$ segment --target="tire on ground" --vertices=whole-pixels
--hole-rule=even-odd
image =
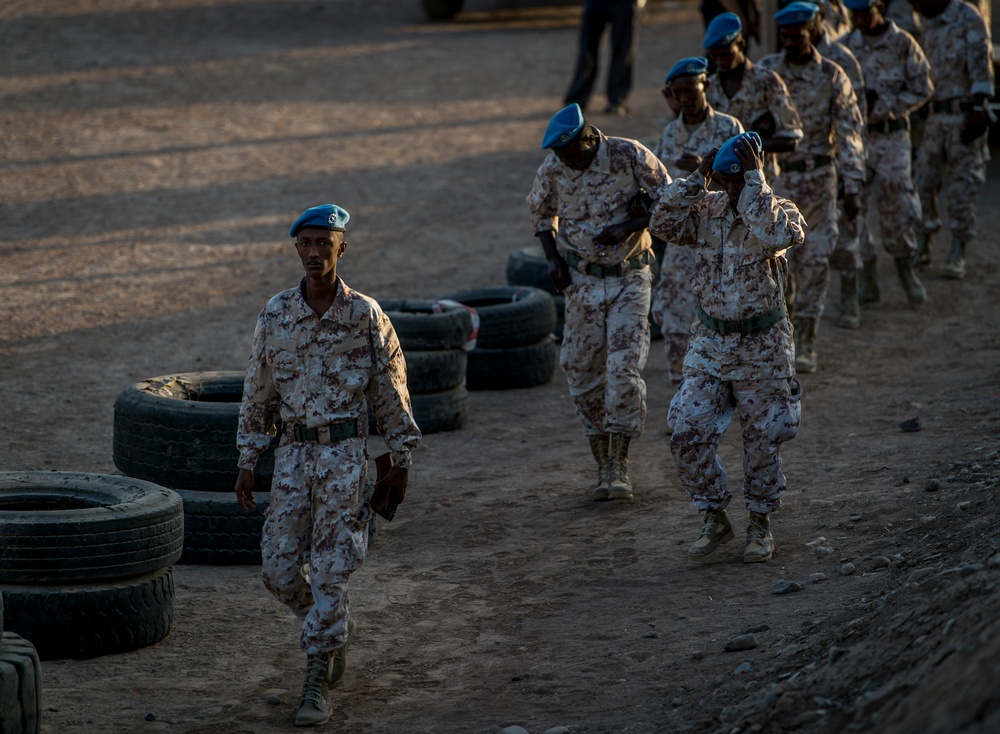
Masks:
[[[449,390],[462,384],[465,380],[467,365],[467,352],[461,349],[443,349],[434,351],[404,351],[407,370],[407,386],[411,395],[433,393]]]
[[[165,568],[144,576],[100,585],[51,586],[15,585],[4,584],[0,589],[5,600],[7,628],[33,643],[41,660],[82,659],[134,650],[158,642],[168,635],[173,617],[174,585],[171,568]]]
[[[96,474],[47,472],[2,472],[0,476],[0,584],[54,584],[95,582],[140,576],[168,567],[179,559],[183,545],[183,510],[180,497],[170,490],[133,478]],[[8,604],[6,621],[9,629],[16,630]]]
[[[476,349],[469,353],[469,363],[467,373],[467,385],[469,390],[498,390],[534,387],[548,383],[553,377],[558,361],[558,348],[551,338],[547,337],[531,345],[502,349]]]
[[[468,389],[464,384],[448,390],[424,394],[411,394],[411,404],[415,421],[423,434],[428,434],[461,429],[465,425],[468,415]],[[378,435],[374,414],[369,405],[369,434]]]
[[[518,249],[509,253],[506,270],[506,277],[508,285],[521,286],[529,286],[541,289],[556,296],[557,292],[548,275],[548,264],[541,246],[536,245]]]
[[[241,509],[233,495],[216,492],[204,492],[192,490],[175,490],[183,500],[184,516],[184,550],[179,562],[183,564],[228,565],[261,565],[261,540],[265,514],[270,502],[270,492],[255,492],[256,508],[249,513]]]
[[[434,313],[434,300],[388,300],[378,302],[392,323],[404,353],[410,351],[449,350],[462,348],[468,340],[472,327],[472,317],[468,311],[459,307],[444,308],[441,313]]]
[[[480,318],[476,348],[500,349],[532,344],[550,335],[556,326],[555,308],[549,293],[541,289],[528,286],[502,286],[468,291],[441,296],[445,299],[455,300],[476,310]]]
[[[231,491],[238,475],[236,437],[245,373],[238,371],[180,373],[147,379],[125,388],[117,397],[114,407],[113,458],[116,467],[125,475],[154,482],[166,487],[207,491]],[[280,425],[271,447],[262,454],[255,469],[256,481],[269,486],[273,472],[273,449],[280,436]]]
[[[32,644],[13,632],[5,632],[0,641],[0,732],[16,734],[36,734],[40,731],[41,709],[41,667],[38,653]]]

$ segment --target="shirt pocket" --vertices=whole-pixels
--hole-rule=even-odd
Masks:
[[[328,383],[351,395],[363,392],[370,380],[372,358],[368,342],[362,335],[337,344],[331,344],[324,350],[323,357],[324,370]]]
[[[265,350],[267,363],[271,370],[274,383],[282,395],[297,393],[301,390],[305,368],[305,361],[296,351],[286,348],[284,344],[278,343],[268,343]]]

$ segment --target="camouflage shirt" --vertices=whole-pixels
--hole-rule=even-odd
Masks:
[[[758,64],[776,72],[786,83],[803,124],[804,135],[795,152],[778,155],[779,163],[805,161],[815,156],[835,156],[837,173],[843,177],[847,193],[857,193],[864,178],[865,164],[865,153],[861,131],[863,122],[857,98],[848,77],[840,66],[823,57],[814,49],[812,59],[802,66],[788,63],[784,53],[776,53],[763,57]]]
[[[273,296],[258,316],[245,382],[238,429],[239,468],[252,469],[260,453],[269,445],[278,416],[284,425],[297,424],[315,427],[346,420],[357,420],[361,437],[367,435],[368,413],[366,398],[370,403],[382,434],[398,465],[409,466],[411,448],[415,448],[422,436],[413,419],[406,381],[406,365],[393,326],[375,301],[347,287],[338,276],[336,293],[332,306],[319,318],[308,305],[303,294],[304,284]]]
[[[899,29],[908,33],[920,44],[922,36],[922,27],[919,16],[913,9],[909,0],[889,0],[886,6],[884,14],[884,18],[893,21]]]
[[[707,91],[708,103],[718,112],[733,116],[749,129],[757,118],[766,112],[770,112],[775,121],[776,127],[775,137],[781,137],[797,139],[802,138],[802,124],[786,85],[779,75],[747,60],[741,85],[734,96],[730,98],[725,93],[720,75],[716,72],[710,76],[711,84]]]
[[[687,175],[691,172],[676,168],[675,161],[687,152],[703,157],[714,148],[719,147],[728,140],[744,131],[739,120],[727,114],[718,113],[709,105],[705,120],[692,129],[684,122],[683,115],[668,123],[664,128],[654,152],[664,165],[671,177]]]
[[[869,111],[869,122],[884,122],[890,120],[903,119],[929,99],[933,91],[928,60],[920,47],[912,36],[898,28],[895,23],[889,21],[887,30],[880,36],[866,36],[856,29],[845,38],[844,43],[854,54],[861,64],[867,88],[878,94],[875,103]]]
[[[820,0],[819,4],[821,5],[823,12],[823,27],[828,32],[831,39],[838,40],[851,31],[853,27],[849,11],[840,0]]]
[[[787,271],[784,250],[803,243],[805,223],[795,204],[774,194],[759,170],[745,173],[746,184],[734,213],[726,193],[706,190],[704,177],[698,172],[676,180],[661,190],[651,216],[650,229],[658,237],[670,241],[690,217],[696,219],[697,237],[693,244],[696,254],[696,263],[691,285],[701,309],[710,316],[729,321],[738,321],[771,311],[785,302],[782,287]],[[734,334],[723,336],[696,321],[685,365],[727,380],[776,379],[793,375],[794,353],[790,326],[786,317],[773,326],[748,335]]]
[[[589,167],[579,171],[565,166],[555,153],[550,152],[539,168],[531,191],[526,199],[535,233],[546,231],[557,232],[557,243],[562,251],[571,251],[588,261],[603,265],[615,265],[651,247],[651,240],[648,230],[644,229],[629,236],[624,243],[614,248],[600,248],[593,239],[609,226],[621,224],[629,220],[629,204],[640,192],[640,187],[651,195],[671,180],[665,167],[649,149],[634,140],[607,136],[592,128],[600,137],[599,149]]]
[[[994,91],[994,74],[992,62],[992,44],[982,15],[972,6],[963,0],[951,0],[943,12],[934,18],[921,17],[923,32],[922,44],[930,62],[934,93],[933,100],[940,101],[967,98],[981,93],[992,98]]]

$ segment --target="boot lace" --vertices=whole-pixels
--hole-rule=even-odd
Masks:
[[[324,686],[329,657],[322,655],[314,655],[309,657],[306,676],[303,685],[301,700],[302,705],[308,703],[317,708],[321,707],[325,700]]]

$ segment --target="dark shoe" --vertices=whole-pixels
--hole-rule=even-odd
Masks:
[[[858,300],[861,305],[880,302],[880,292],[877,274],[877,261],[873,261],[864,262],[858,283]]]
[[[797,373],[815,373],[817,369],[816,344],[819,321],[819,317],[795,317],[794,322],[795,344],[795,368]]]
[[[588,436],[592,453],[598,465],[598,480],[592,491],[592,496],[595,501],[602,501],[608,499],[609,451],[609,436],[605,434]]]
[[[916,252],[914,258],[914,266],[918,269],[923,270],[930,266],[931,262],[930,247],[931,239],[933,232],[922,230],[918,232]]]
[[[953,235],[952,243],[952,247],[945,265],[943,266],[942,274],[944,278],[958,280],[964,278],[966,272],[965,255],[965,249],[966,243],[958,237]]]
[[[309,655],[307,659],[307,670],[303,685],[300,702],[300,706],[295,717],[295,726],[314,726],[322,724],[329,720],[331,713],[328,682],[330,678],[330,670],[333,661],[330,653]]]
[[[333,684],[337,682],[344,676],[347,666],[347,654],[355,633],[356,627],[356,623],[352,618],[348,618],[348,634],[347,639],[343,647],[331,653],[333,657],[330,673],[329,684]]]
[[[619,117],[625,117],[629,115],[629,108],[623,103],[618,103],[616,104],[610,105],[603,111],[607,114]]]
[[[722,510],[707,510],[700,536],[690,547],[688,551],[689,558],[699,560],[707,558],[713,554],[719,546],[733,539],[734,533],[731,523],[724,509]]]
[[[895,259],[899,282],[905,293],[910,303],[917,304],[926,302],[927,296],[926,291],[924,287],[917,277],[913,267],[913,258],[904,257]]]
[[[607,499],[611,500],[620,499],[633,499],[633,488],[627,473],[628,454],[631,441],[631,437],[621,434],[610,433],[609,452],[608,491]]]
[[[857,271],[845,272],[841,272],[841,279],[839,313],[837,323],[837,327],[855,329],[861,326],[861,317],[858,290],[859,277]]]
[[[743,559],[745,563],[765,562],[773,557],[775,547],[769,526],[769,515],[765,513],[750,512],[750,518],[747,530],[747,539]]]

